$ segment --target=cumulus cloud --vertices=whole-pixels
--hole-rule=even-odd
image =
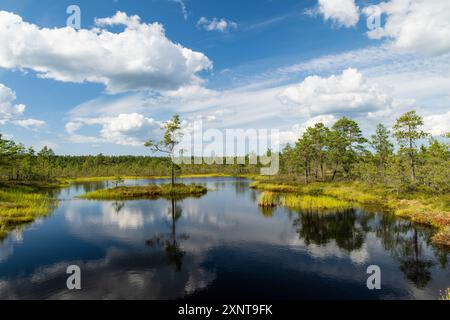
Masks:
[[[307,111],[310,115],[314,115],[328,113],[338,113],[355,111],[356,112],[370,112],[391,107],[393,102],[391,98],[380,89],[377,85],[369,83],[358,70],[350,68],[343,71],[341,75],[334,75],[327,78],[316,76],[307,77],[304,81],[299,84],[289,87],[282,91],[279,97],[284,104],[292,105],[304,112]]]
[[[68,27],[60,28],[42,28],[34,24],[26,22],[18,15],[0,10],[0,68],[33,70],[41,77],[66,82],[82,83],[87,82],[104,84],[108,92],[114,93],[137,90],[175,90],[181,86],[201,83],[202,79],[196,73],[212,68],[212,62],[202,53],[191,50],[169,40],[162,25],[158,23],[143,23],[138,16],[130,16],[122,12],[117,12],[113,17],[96,19],[97,28],[77,30]],[[110,32],[105,28],[113,25],[124,25],[124,31],[117,33]]]
[[[310,127],[314,127],[318,123],[322,123],[328,127],[332,126],[338,119],[334,115],[330,114],[328,115],[321,115],[313,117],[301,124],[297,124],[293,126],[288,130],[280,131],[280,143],[282,144],[291,143],[295,143],[306,131]]]
[[[26,108],[26,106],[22,104],[14,104],[16,97],[15,93],[9,88],[0,83],[0,121],[3,121],[12,119],[23,114]]]
[[[358,23],[359,19],[359,9],[356,5],[354,0],[318,0],[318,13],[322,15],[325,21],[331,20],[336,25],[340,27],[353,27]]]
[[[121,145],[136,146],[143,146],[144,142],[150,138],[155,134],[158,134],[157,130],[161,129],[161,123],[152,119],[136,113],[130,114],[121,114],[115,117],[104,117],[84,119],[75,119],[67,123],[65,127],[66,131],[69,135],[72,142],[81,143],[112,143]],[[101,126],[99,137],[82,135],[77,132],[85,126]]]
[[[425,131],[435,136],[444,135],[442,134],[449,133],[450,131],[450,111],[448,112],[443,114],[431,115],[424,117],[424,119]]]
[[[447,0],[392,0],[364,8],[363,12],[369,16],[375,13],[387,15],[385,26],[374,29],[368,32],[369,37],[375,39],[387,38],[392,39],[395,46],[400,48],[432,54],[441,54],[450,52],[450,2]]]
[[[204,17],[201,17],[198,22],[197,25],[207,31],[216,31],[225,32],[237,29],[238,26],[236,22],[230,21],[227,20],[223,18],[221,19],[215,18],[211,19],[211,20]]]
[[[10,123],[29,129],[36,130],[42,128],[46,124],[44,121],[33,119],[20,119],[26,110],[26,106],[22,104],[15,104],[16,96],[15,92],[9,88],[4,85],[0,83],[0,124]]]

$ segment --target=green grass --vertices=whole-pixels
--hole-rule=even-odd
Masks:
[[[90,200],[122,200],[145,199],[149,199],[161,197],[169,197],[200,196],[206,193],[207,189],[203,186],[193,185],[176,184],[173,188],[171,185],[152,185],[144,186],[124,187],[120,187],[109,189],[103,189],[94,191],[81,196],[78,198]]]
[[[239,175],[228,174],[218,173],[209,173],[207,174],[189,174],[181,175],[176,177],[177,179],[200,178],[205,178],[228,177],[236,177],[253,178],[257,177],[254,175],[239,174]],[[70,184],[74,183],[93,182],[103,181],[116,180],[118,176],[105,176],[101,177],[88,177],[66,178],[62,178],[58,180],[61,182]],[[165,179],[169,179],[172,177],[165,175],[167,176],[119,176],[124,180],[139,180],[143,179],[154,180]]]
[[[278,205],[279,201],[279,196],[272,192],[263,192],[260,196],[258,203],[260,207],[268,208],[275,207]]]
[[[388,187],[381,185],[371,185],[358,182],[318,183],[314,183],[306,185],[296,181],[290,181],[286,179],[268,178],[270,179],[260,179],[252,183],[251,187],[259,190],[283,193],[293,193],[304,200],[299,200],[291,199],[294,207],[302,208],[302,202],[308,202],[304,196],[324,196],[329,198],[325,201],[313,200],[312,205],[327,206],[327,203],[331,203],[333,198],[343,202],[354,203],[370,206],[375,205],[383,211],[391,212],[400,217],[409,219],[417,223],[428,225],[437,228],[437,232],[433,238],[433,243],[450,246],[450,194],[438,195],[420,192],[408,193],[398,193]],[[336,202],[337,207],[341,206]]]
[[[440,301],[441,300],[450,301],[450,288],[449,288],[445,290],[441,293]]]
[[[35,188],[24,186],[0,186],[0,239],[4,238],[8,232],[22,225],[30,223],[34,221],[38,218],[47,215],[56,204],[56,201],[43,194],[37,192]]]
[[[254,181],[250,186],[251,188],[260,190],[265,191],[273,192],[286,193],[297,192],[301,192],[301,188],[296,186],[286,185],[267,183],[263,181]]]
[[[345,210],[350,209],[355,207],[355,204],[353,203],[328,196],[322,196],[300,195],[285,195],[281,201],[282,205],[292,209],[305,210]]]

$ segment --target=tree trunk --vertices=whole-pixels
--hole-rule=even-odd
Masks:
[[[171,184],[173,188],[175,184],[175,179],[174,164],[172,156],[171,158]]]
[[[410,156],[410,160],[411,176],[411,180],[414,182],[416,179],[415,171],[414,154],[413,150],[412,139],[410,139],[410,153],[409,151]]]

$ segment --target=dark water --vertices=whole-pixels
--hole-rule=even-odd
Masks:
[[[106,183],[93,183],[76,185],[61,191],[59,207],[49,217],[39,221],[20,232],[12,233],[0,246],[0,299],[179,299],[262,298],[317,299],[438,299],[441,290],[450,287],[449,251],[431,245],[430,239],[434,231],[391,216],[370,211],[355,210],[342,213],[319,213],[297,212],[281,208],[262,212],[257,205],[258,192],[250,189],[248,180],[220,179],[186,180],[205,184],[211,189],[207,195],[199,199],[114,202],[103,202],[76,200],[75,196],[94,189],[106,187]],[[82,290],[70,292],[66,286],[68,265],[79,265],[82,271]],[[370,264],[381,267],[382,290],[371,291],[366,288],[367,268]],[[147,181],[126,181],[128,185],[149,183]]]

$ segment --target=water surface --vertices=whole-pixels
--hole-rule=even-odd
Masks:
[[[280,207],[273,210],[261,210],[256,203],[260,192],[250,189],[248,180],[229,178],[212,178],[208,179],[187,179],[183,182],[205,184],[210,190],[206,196],[181,200],[97,201],[77,200],[76,196],[95,189],[113,186],[110,182],[76,184],[58,193],[59,205],[52,214],[19,232],[13,232],[0,245],[0,299],[210,299],[235,298],[322,299],[438,299],[441,290],[450,287],[449,251],[432,245],[431,240],[434,230],[372,210],[357,209],[338,213],[299,212]],[[82,290],[70,291],[66,286],[68,265],[79,265],[82,271]],[[373,291],[366,289],[367,269],[371,265],[379,265],[382,273],[382,289]],[[126,185],[140,185],[156,182],[143,180],[129,181]]]

